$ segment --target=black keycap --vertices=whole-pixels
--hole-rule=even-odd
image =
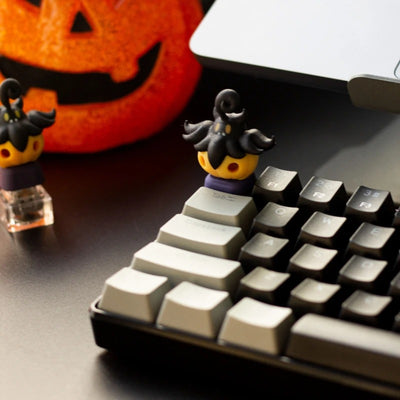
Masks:
[[[359,223],[364,221],[381,225],[390,226],[393,221],[395,210],[394,204],[390,192],[387,191],[374,189],[363,186],[359,186],[357,189],[347,202],[345,212],[345,216],[355,222]]]
[[[396,276],[391,280],[389,290],[389,295],[394,296],[392,297],[400,298],[400,272],[398,272]]]
[[[250,239],[246,244],[242,246],[239,257],[241,263],[246,273],[258,266],[262,266],[270,269],[284,271],[286,267],[290,250],[289,239],[278,238],[261,233],[258,233]]]
[[[338,258],[338,251],[334,249],[328,249],[319,247],[309,244],[304,244],[289,260],[288,272],[289,272],[301,277],[308,277],[323,281],[331,281],[334,277],[336,273]]]
[[[298,240],[299,244],[308,243],[324,247],[340,249],[344,246],[348,239],[348,234],[346,228],[346,218],[344,217],[333,216],[320,212],[315,212],[301,228]]]
[[[348,247],[348,253],[361,255],[367,257],[382,259],[391,260],[396,256],[396,249],[394,245],[395,237],[395,229],[393,228],[379,226],[368,223],[362,223],[355,233],[350,237]]]
[[[293,238],[297,235],[300,228],[301,219],[298,207],[290,207],[278,204],[270,201],[258,214],[254,219],[251,234],[260,232],[280,237]]]
[[[400,332],[400,312],[397,314],[396,315],[394,321],[393,327],[392,329],[397,332]]]
[[[362,323],[369,325],[383,327],[387,328],[392,326],[394,317],[394,305],[391,296],[382,296],[369,293],[361,290],[357,290],[341,304],[340,318]]]
[[[290,205],[295,205],[300,191],[302,187],[299,177],[296,171],[289,171],[269,166],[263,172],[255,183],[253,191],[253,197],[256,204],[259,209],[265,206],[270,201],[277,203],[292,206]]]
[[[237,295],[237,301],[244,297],[249,297],[268,303],[278,305],[285,305],[290,291],[293,287],[293,281],[289,273],[279,272],[260,267],[256,267],[255,269],[242,278],[239,284]]]
[[[393,227],[398,229],[399,227],[400,229],[400,209],[396,209],[392,223],[392,225]]]
[[[290,296],[288,304],[293,310],[296,316],[300,316],[309,312],[313,313],[329,315],[337,315],[340,308],[340,305],[342,298],[340,285],[320,282],[310,278],[306,278],[290,292]]]
[[[342,215],[344,209],[348,198],[344,185],[342,182],[313,176],[300,193],[298,200],[298,206],[310,212],[319,211],[334,215]]]
[[[386,289],[384,284],[388,271],[388,262],[384,260],[378,260],[360,256],[358,255],[353,255],[347,263],[343,266],[339,272],[338,281],[341,284],[352,287],[357,289],[361,289],[372,292],[382,292]]]

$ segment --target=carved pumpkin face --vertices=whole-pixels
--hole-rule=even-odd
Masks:
[[[63,152],[93,152],[132,142],[157,132],[175,117],[182,109],[193,91],[199,77],[200,67],[189,50],[188,41],[202,14],[199,0],[1,0],[0,5],[0,80],[11,76],[20,82],[25,94],[24,101],[25,109],[57,110],[57,122],[44,132],[46,151]]]

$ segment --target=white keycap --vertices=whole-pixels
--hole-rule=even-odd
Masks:
[[[244,234],[241,228],[218,224],[200,220],[180,214],[177,214],[161,227],[157,238],[157,242],[195,252],[228,259],[236,259],[241,247],[246,241]]]
[[[232,305],[228,292],[224,291],[219,291],[202,287],[188,282],[183,282],[166,294],[156,323],[165,327],[208,338],[215,338],[223,321],[226,312]]]
[[[140,320],[149,323],[154,322],[165,294],[170,290],[171,286],[166,277],[151,275],[128,268],[123,268],[106,280],[99,306],[100,309]]]
[[[249,230],[253,220],[257,213],[257,210],[252,197],[230,194],[204,187],[200,187],[185,203],[182,214],[206,221],[228,225],[241,227],[246,235]]]
[[[226,290],[232,295],[237,287],[240,280],[244,275],[241,265],[238,261],[228,260],[196,253],[169,246],[156,242],[151,242],[134,254],[132,265],[134,269],[151,274],[167,276],[171,284],[175,286],[184,281],[189,281],[193,283],[213,289],[222,290]]]
[[[286,341],[288,337],[290,328],[294,321],[291,309],[267,304],[247,297],[245,297],[229,310],[223,323],[219,337],[220,344],[231,344],[247,348],[258,351],[277,355],[283,351]]]

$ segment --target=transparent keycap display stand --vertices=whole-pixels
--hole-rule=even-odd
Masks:
[[[54,223],[52,200],[50,196],[41,184],[30,187],[13,191],[9,191],[0,189],[0,200],[1,218],[6,227],[9,232],[16,232],[41,226],[50,225]]]

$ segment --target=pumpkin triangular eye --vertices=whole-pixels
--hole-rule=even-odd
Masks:
[[[89,23],[85,17],[82,13],[83,12],[78,12],[75,17],[71,30],[71,32],[76,33],[91,32],[92,28]]]
[[[41,5],[42,0],[25,0],[29,3],[37,7],[40,7]]]

